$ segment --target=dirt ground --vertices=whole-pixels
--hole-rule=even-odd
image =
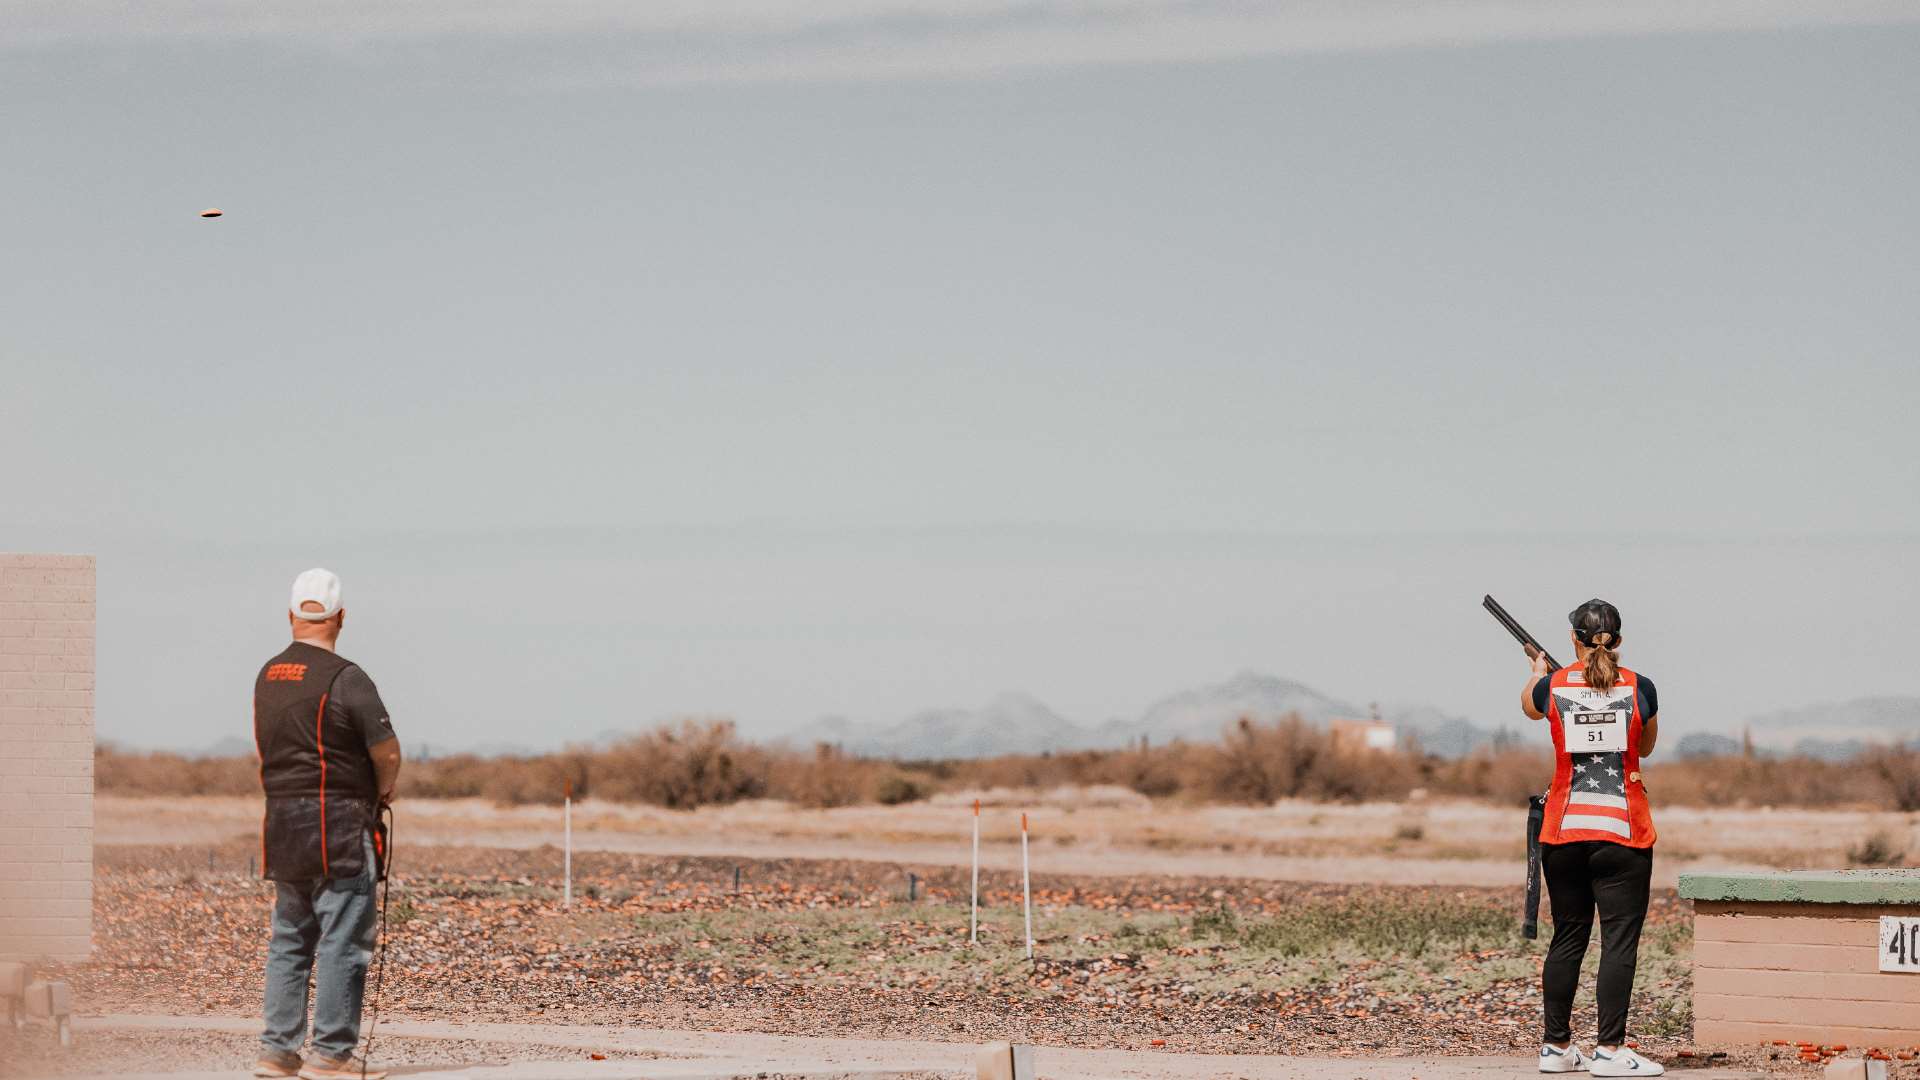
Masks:
[[[1343,805],[1291,802],[1269,807],[1157,805],[1124,788],[1049,792],[985,792],[982,820],[983,863],[990,868],[1017,869],[1019,814],[1030,811],[1034,868],[1043,872],[1085,875],[1186,875],[1360,884],[1509,885],[1518,882],[1524,842],[1524,810],[1467,802]],[[807,810],[767,801],[683,811],[588,800],[574,808],[575,849],[639,854],[864,860],[952,866],[967,863],[971,825],[970,794],[903,806]],[[1851,811],[1660,808],[1656,884],[1671,886],[1685,869],[1826,868],[1845,865],[1845,849],[1881,831],[1920,861],[1920,815]],[[99,843],[216,845],[257,836],[260,809],[256,798],[99,798],[95,807]],[[559,807],[502,807],[478,800],[408,800],[399,804],[397,827],[405,845],[489,846],[528,850],[561,843]],[[1766,828],[1753,827],[1755,813],[1765,815]]]
[[[1015,801],[991,802],[983,816],[987,867],[977,942],[969,937],[965,859],[971,812],[963,803],[813,812],[761,804],[684,814],[594,803],[576,809],[575,901],[561,905],[558,810],[463,803],[402,803],[381,1016],[400,1024],[531,1024],[573,1029],[665,1029],[966,1043],[1005,1038],[1054,1048],[1367,1057],[1529,1055],[1537,1048],[1542,944],[1519,937],[1519,814],[1471,805],[1166,809],[1082,793],[1029,799],[1036,828],[1034,958],[1024,956]],[[94,958],[51,973],[71,978],[84,1013],[203,1016],[226,1023],[257,1015],[271,887],[251,876],[259,808],[252,799],[100,799]],[[1714,1059],[1690,1046],[1691,932],[1685,904],[1665,886],[1656,891],[1636,982],[1632,1025],[1642,1049],[1675,1065],[1804,1070],[1756,1046]],[[235,1068],[252,1054],[251,1040],[230,1030],[152,1037],[102,1031],[85,1055],[61,1057],[23,1037],[0,1038],[0,1075],[77,1074],[135,1068],[150,1048],[156,1068]],[[1913,828],[1897,815],[1779,813],[1783,843],[1763,861],[1830,866],[1832,848],[1871,828]],[[1716,815],[1668,811],[1661,818],[1666,881],[1677,863],[1738,866],[1754,853],[1725,846],[1688,855],[1687,843],[1750,832],[1718,829]],[[426,1065],[509,1053],[476,1037],[421,1044],[402,1038],[381,1059]],[[1591,1032],[1594,949],[1575,1028]],[[1895,1076],[1920,1080],[1920,1066],[1897,1062]]]

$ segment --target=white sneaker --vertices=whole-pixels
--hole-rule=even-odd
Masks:
[[[1577,1046],[1570,1043],[1564,1050],[1547,1045],[1542,1046],[1539,1062],[1539,1071],[1543,1073],[1566,1073],[1587,1071],[1589,1066],[1588,1060],[1581,1052]]]
[[[1639,1055],[1632,1049],[1623,1046],[1611,1054],[1596,1047],[1589,1068],[1593,1076],[1613,1077],[1638,1076],[1649,1077],[1663,1075],[1663,1066]]]

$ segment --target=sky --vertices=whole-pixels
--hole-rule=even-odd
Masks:
[[[1920,2],[1553,3],[859,0],[622,4],[34,2],[0,8],[0,387],[0,549],[100,556],[98,733],[132,745],[192,747],[244,735],[252,674],[283,642],[286,585],[310,564],[344,574],[350,617],[342,648],[378,680],[403,733],[435,746],[548,745],[700,713],[769,735],[829,714],[879,722],[1023,690],[1084,724],[1135,715],[1164,694],[1260,669],[1349,700],[1431,704],[1485,722],[1508,718],[1522,668],[1477,600],[1491,591],[1544,639],[1589,595],[1621,604],[1631,664],[1659,679],[1667,724],[1726,732],[1765,709],[1920,689],[1904,626],[1920,599],[1920,460],[1910,437],[1920,393],[1919,245]]]

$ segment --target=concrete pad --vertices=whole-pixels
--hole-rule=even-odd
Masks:
[[[961,1080],[975,1075],[979,1044],[909,1040],[873,1040],[588,1026],[381,1020],[380,1035],[475,1040],[524,1046],[527,1053],[506,1064],[452,1069],[409,1067],[396,1071],[395,1077],[486,1080],[725,1080],[773,1072],[785,1077],[856,1077],[865,1080],[929,1073]],[[1388,1080],[1524,1080],[1538,1075],[1533,1056],[1489,1058],[1324,1058],[1253,1055],[1199,1055],[1127,1050],[1091,1050],[1049,1046],[1039,1048],[1034,1060],[1040,1080]],[[84,1029],[257,1032],[257,1018],[115,1015],[81,1020]],[[1753,1080],[1764,1074],[1741,1069],[1686,1070],[1687,1080]],[[674,1055],[668,1058],[588,1060],[586,1053],[617,1048]],[[203,1074],[169,1073],[171,1080],[239,1080],[247,1074],[238,1070]],[[120,1073],[96,1080],[149,1080]]]

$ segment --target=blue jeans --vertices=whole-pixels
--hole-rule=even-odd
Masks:
[[[357,1044],[366,979],[376,934],[376,884],[372,846],[369,840],[363,875],[353,878],[278,883],[265,977],[263,1046],[270,1051],[298,1053],[305,1040],[310,976],[313,983],[313,1051],[334,1060],[349,1058]]]

